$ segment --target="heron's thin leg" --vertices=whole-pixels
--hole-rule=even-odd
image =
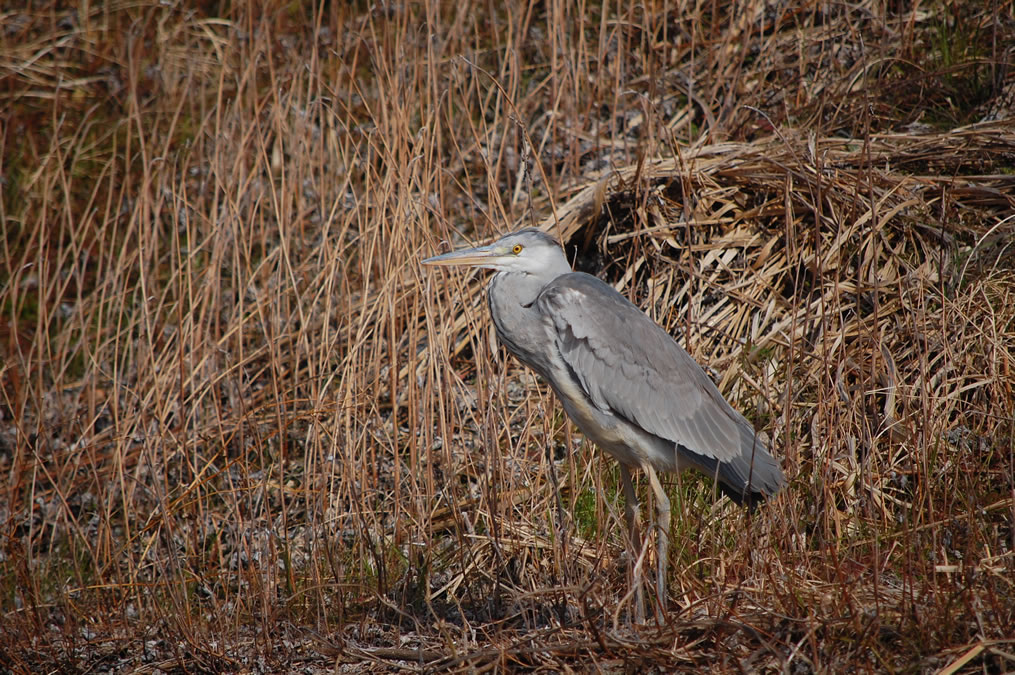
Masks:
[[[644,623],[644,598],[641,568],[640,564],[642,543],[639,524],[639,504],[629,469],[623,464],[619,464],[625,497],[625,513],[628,525],[629,535],[629,547],[632,569],[632,582],[635,592],[635,623]]]
[[[620,468],[625,498],[625,513],[629,530],[630,540],[634,547],[640,546],[639,504],[637,495],[634,488],[632,478],[629,470],[625,465],[619,464]]]
[[[657,616],[662,620],[660,612],[665,613],[667,604],[666,579],[668,568],[668,552],[671,518],[671,504],[653,468],[646,464],[643,468],[648,477],[656,500],[658,536],[657,553]]]

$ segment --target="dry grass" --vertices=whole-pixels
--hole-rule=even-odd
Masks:
[[[424,2],[356,7],[270,2],[187,9],[168,2],[97,3],[75,11],[44,2],[0,15],[3,273],[0,277],[0,528],[0,667],[27,670],[581,670],[986,671],[1015,669],[1015,174],[1015,123],[1003,115],[1015,25],[1011,1],[770,5],[753,0],[702,3]],[[563,239],[580,267],[606,278],[668,328],[714,374],[723,392],[770,436],[791,481],[783,496],[752,516],[713,498],[703,481],[671,477],[675,523],[669,622],[631,630],[615,466],[581,442],[543,385],[491,344],[480,275],[424,273],[417,260],[437,250],[536,222]]]

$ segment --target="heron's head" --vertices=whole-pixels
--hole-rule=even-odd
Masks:
[[[509,234],[486,246],[456,251],[423,260],[423,265],[444,266],[458,265],[487,268],[505,272],[523,273],[539,276],[548,275],[557,276],[571,271],[560,245],[550,236],[538,230],[529,228]]]

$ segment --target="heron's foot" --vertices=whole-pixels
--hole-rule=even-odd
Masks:
[[[613,614],[614,628],[618,629],[622,626],[632,627],[645,624],[646,616],[646,602],[644,564],[644,551],[629,546],[619,560],[626,569],[626,591],[619,600]],[[650,595],[649,602],[653,601]]]
[[[631,559],[631,582],[635,597],[634,618],[635,624],[644,624],[646,620],[645,601],[645,575],[644,570],[648,553],[647,546],[647,542],[640,545],[635,545],[632,547],[633,555]]]
[[[634,623],[639,625],[645,623],[645,614],[644,593],[642,580],[640,578],[636,583],[635,589]]]

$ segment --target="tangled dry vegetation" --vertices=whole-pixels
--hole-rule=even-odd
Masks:
[[[0,470],[0,665],[13,671],[534,670],[998,671],[1015,669],[1015,440],[1015,123],[1011,122],[1013,2],[627,3],[327,3],[170,3],[147,1],[3,9],[0,33],[3,261],[0,283]],[[580,268],[605,278],[667,328],[714,376],[724,394],[769,436],[791,482],[779,499],[752,515],[714,498],[705,480],[669,477],[675,512],[668,622],[631,628],[616,468],[577,436],[544,386],[494,346],[483,300],[483,274],[423,273],[420,257],[531,223],[560,237]]]

